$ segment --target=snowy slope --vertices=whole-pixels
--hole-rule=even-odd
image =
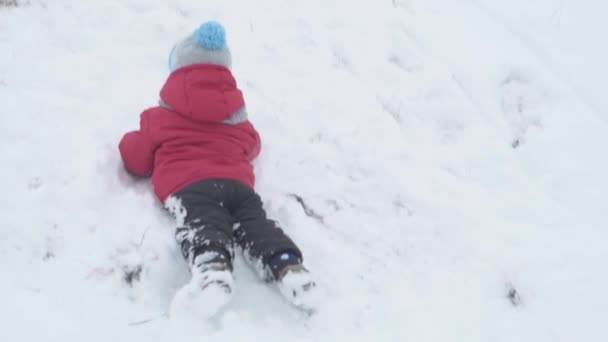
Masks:
[[[608,28],[599,15],[606,6],[602,1],[478,1],[418,0],[368,1],[358,0],[262,1],[126,0],[33,0],[17,9],[0,9],[0,187],[5,194],[0,200],[0,341],[14,341],[270,341],[605,341],[608,337],[604,322],[608,312],[607,218],[604,196],[607,190],[608,103],[602,93],[608,48],[592,39]],[[256,163],[259,190],[269,211],[302,246],[308,266],[318,276],[325,306],[311,318],[288,307],[273,289],[257,280],[240,258],[236,265],[237,296],[228,308],[210,322],[174,321],[163,316],[174,292],[189,278],[173,239],[173,224],[154,197],[147,181],[136,181],[123,172],[116,145],[124,132],[137,126],[139,111],[156,103],[159,89],[167,74],[167,55],[172,44],[208,18],[224,22],[234,58],[234,70],[248,102],[248,109],[263,138],[263,153]]]

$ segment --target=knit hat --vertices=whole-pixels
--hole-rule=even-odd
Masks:
[[[213,64],[220,65],[231,68],[231,54],[226,42],[225,29],[221,24],[215,21],[209,21],[204,23],[192,34],[176,44],[170,52],[169,61],[169,69],[172,72],[179,68],[194,64]]]

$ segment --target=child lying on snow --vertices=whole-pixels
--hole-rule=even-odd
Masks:
[[[271,220],[267,218],[260,198],[254,190],[254,174],[251,162],[260,153],[260,136],[249,121],[244,99],[231,72],[231,53],[226,45],[224,28],[218,22],[206,22],[192,34],[177,44],[170,53],[169,66],[171,73],[161,91],[159,105],[141,113],[140,130],[126,133],[118,146],[126,169],[136,176],[151,176],[156,194],[177,220],[176,238],[192,272],[192,280],[176,294],[171,311],[187,308],[210,316],[228,302],[234,289],[232,274],[235,242],[243,249],[246,259],[256,268],[265,280],[275,282],[284,296],[293,304],[311,309],[310,296],[315,284],[302,262],[302,253],[293,241]]]

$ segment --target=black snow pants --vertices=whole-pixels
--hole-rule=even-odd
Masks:
[[[261,198],[255,191],[238,181],[222,179],[211,179],[195,183],[175,193],[170,200],[179,205],[172,207],[168,205],[169,209],[179,222],[176,232],[176,239],[180,246],[183,255],[193,268],[196,257],[205,253],[216,256],[205,262],[225,262],[231,271],[234,255],[234,242],[243,250],[244,256],[257,270],[260,275],[267,280],[272,280],[272,275],[268,269],[269,260],[279,253],[290,253],[295,255],[302,261],[302,253],[295,244],[274,221],[267,218]]]

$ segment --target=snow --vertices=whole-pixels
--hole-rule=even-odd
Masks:
[[[608,47],[602,43],[607,5],[601,1],[398,0],[378,2],[358,0],[261,1],[127,0],[32,0],[16,8],[0,8],[0,145],[1,171],[0,268],[0,340],[13,341],[235,341],[259,339],[270,341],[605,341],[608,337],[604,321],[608,314],[607,225],[605,198],[608,169],[608,102],[603,93],[607,70]],[[170,319],[165,315],[177,290],[189,281],[189,273],[174,240],[174,220],[152,194],[149,181],[132,179],[123,171],[116,145],[124,132],[137,126],[141,110],[158,102],[158,92],[167,74],[167,58],[172,45],[207,19],[217,19],[225,24],[236,76],[246,98],[249,117],[263,136],[263,153],[256,162],[257,186],[269,212],[303,249],[306,264],[316,278],[323,306],[311,317],[294,309],[238,257],[235,264],[235,294],[228,307],[208,322]]]
[[[175,225],[178,227],[183,227],[187,216],[187,212],[186,208],[182,204],[182,202],[180,198],[173,196],[169,196],[164,203],[165,208],[171,213],[175,219]]]

